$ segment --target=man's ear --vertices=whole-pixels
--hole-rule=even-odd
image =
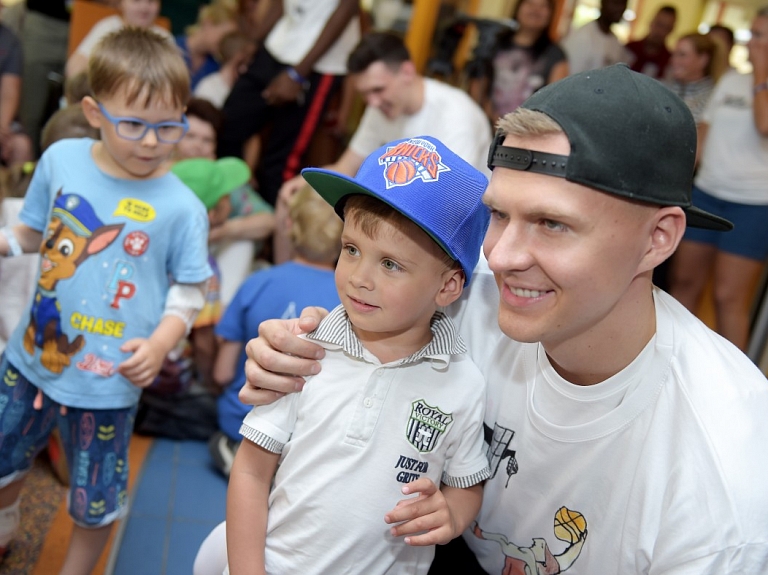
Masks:
[[[649,247],[641,263],[642,271],[652,270],[670,257],[674,252],[682,239],[686,226],[686,218],[682,208],[675,206],[666,206],[658,209],[653,220]]]
[[[84,114],[88,122],[93,128],[100,129],[101,127],[101,113],[95,100],[90,96],[85,96],[80,103]]]
[[[414,78],[418,75],[415,65],[411,60],[406,60],[400,64],[399,70],[399,74],[409,79]]]
[[[462,295],[465,278],[463,270],[459,268],[453,268],[443,273],[443,283],[441,288],[437,294],[435,300],[436,304],[441,307],[447,306],[457,300]]]

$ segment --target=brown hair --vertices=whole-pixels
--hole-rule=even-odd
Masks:
[[[297,254],[311,262],[321,264],[334,265],[341,251],[341,235],[343,224],[341,220],[330,205],[321,198],[314,189],[307,185],[299,190],[291,199],[289,203],[289,216],[291,223],[289,235],[293,246]]]
[[[221,129],[223,119],[222,113],[216,106],[206,99],[194,97],[187,102],[186,117],[195,117],[212,126],[217,136]]]
[[[131,27],[125,27],[107,35],[100,41],[90,57],[88,71],[88,78],[92,94],[96,98],[113,96],[119,92],[123,92],[127,104],[132,104],[138,101],[147,107],[151,101],[159,99],[180,107],[185,106],[190,96],[190,82],[188,69],[176,47],[164,37],[150,30]]]
[[[41,148],[44,151],[52,144],[62,139],[69,138],[76,138],[89,137],[94,139],[98,139],[100,134],[98,129],[91,126],[88,122],[83,112],[81,105],[77,104],[70,105],[55,112],[47,122],[44,127],[41,134]]]
[[[432,239],[429,235],[410,219],[384,202],[374,197],[362,194],[349,196],[344,202],[343,211],[345,220],[353,220],[355,224],[364,234],[373,239],[378,233],[379,227],[382,222],[387,222],[405,235],[409,235],[413,233],[414,226]],[[441,258],[447,269],[461,269],[461,265],[438,244],[432,240],[436,255]]]
[[[224,35],[221,40],[218,47],[218,55],[222,65],[230,62],[242,52],[250,47],[252,43],[250,39],[245,33],[238,31],[233,31]]]
[[[700,55],[704,54],[708,56],[708,61],[704,69],[704,76],[710,76],[716,83],[728,67],[727,54],[725,54],[725,47],[711,37],[698,33],[689,33],[678,38],[678,42],[685,40],[690,41],[696,53]]]
[[[88,80],[88,75],[87,71],[83,71],[66,78],[64,84],[64,94],[67,105],[77,104],[86,96],[92,95],[91,94],[90,86]]]

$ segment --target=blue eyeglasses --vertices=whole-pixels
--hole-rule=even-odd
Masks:
[[[182,122],[176,122],[170,121],[155,123],[150,123],[144,120],[133,117],[114,117],[109,114],[101,103],[97,103],[101,112],[107,120],[115,126],[117,135],[127,140],[136,141],[143,139],[150,129],[154,130],[156,136],[159,141],[164,143],[173,144],[178,143],[189,129],[189,124],[186,115],[182,115]]]

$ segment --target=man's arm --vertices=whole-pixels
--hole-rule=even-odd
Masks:
[[[21,88],[21,77],[13,74],[3,74],[0,78],[0,132],[4,133],[6,132],[10,133],[10,128],[18,112],[20,100]]]
[[[270,0],[269,5],[259,22],[253,39],[259,44],[261,44],[277,22],[283,16],[283,0]]]
[[[238,394],[240,399],[244,404],[257,405],[269,404],[288,393],[302,390],[305,381],[304,376],[314,375],[320,372],[320,364],[318,360],[324,357],[324,349],[318,344],[297,336],[314,330],[329,312],[319,307],[311,307],[303,310],[300,318],[289,320],[266,320],[259,325],[259,337],[249,341],[246,346],[247,359],[245,365],[246,382]]]
[[[753,68],[753,76],[755,91],[753,102],[753,112],[755,125],[759,133],[763,136],[768,136],[768,89],[766,89],[768,81],[768,49],[758,49],[752,51],[750,55]]]
[[[339,0],[337,7],[328,20],[323,30],[312,47],[302,60],[293,68],[300,75],[305,78],[309,76],[315,64],[336,41],[354,16],[359,13],[359,5],[358,0]],[[274,78],[267,88],[263,91],[263,96],[268,104],[277,104],[295,101],[301,89],[300,85],[296,82],[284,71]]]
[[[227,491],[226,526],[227,552],[230,575],[253,574],[265,574],[265,547],[268,511],[268,497],[271,483],[277,467],[279,455],[266,450],[245,438],[237,451],[231,472]]]

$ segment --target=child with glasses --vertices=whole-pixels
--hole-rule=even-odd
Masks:
[[[169,169],[168,158],[188,127],[183,113],[190,92],[188,71],[177,50],[162,37],[148,30],[125,28],[106,36],[89,60],[89,77],[92,94],[81,101],[88,123],[101,131],[101,140],[71,139],[55,143],[43,154],[31,181],[17,227],[0,229],[0,255],[11,256],[40,250],[41,261],[36,290],[24,319],[12,335],[0,364],[0,427],[4,435],[0,448],[0,553],[6,550],[19,524],[18,499],[25,475],[56,425],[62,434],[70,475],[69,512],[75,524],[62,573],[90,573],[108,539],[112,523],[127,512],[128,447],[140,392],[154,380],[166,355],[185,334],[204,303],[205,283],[211,272],[207,259],[208,222],[205,207]]]

